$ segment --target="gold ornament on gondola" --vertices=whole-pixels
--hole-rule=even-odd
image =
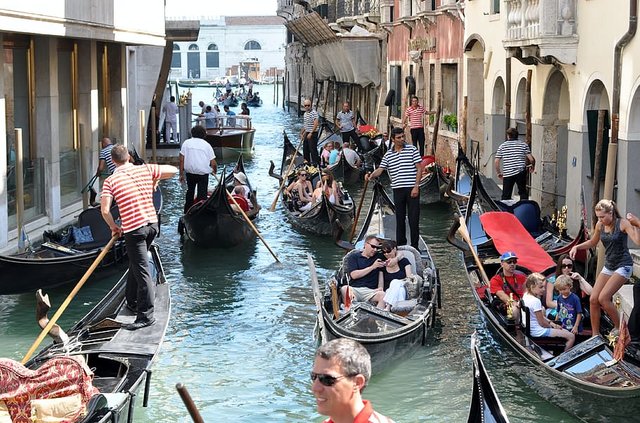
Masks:
[[[508,319],[513,319],[513,304],[514,300],[513,297],[513,293],[510,293],[509,295],[509,299],[507,303],[506,310],[506,314]]]
[[[561,235],[566,231],[567,213],[568,209],[566,205],[564,205],[558,212],[557,218],[557,222],[556,226],[558,230]]]

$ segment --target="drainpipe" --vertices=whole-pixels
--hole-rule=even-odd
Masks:
[[[614,62],[613,85],[611,139],[608,148],[608,152],[605,177],[604,192],[603,198],[609,199],[613,199],[613,194],[615,175],[619,125],[620,95],[622,58],[622,52],[624,48],[631,40],[635,36],[637,28],[637,0],[630,0],[629,26],[627,31],[617,43],[614,52]]]

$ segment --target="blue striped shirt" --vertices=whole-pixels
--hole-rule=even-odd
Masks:
[[[417,174],[417,169],[416,165],[420,163],[421,159],[417,148],[409,144],[405,144],[403,149],[398,153],[393,146],[384,156],[380,164],[381,168],[386,169],[390,176],[392,189],[403,188],[411,188],[415,186]]]
[[[113,144],[109,144],[100,151],[99,156],[99,160],[103,160],[105,161],[107,166],[107,170],[109,174],[113,174],[114,171],[116,167],[115,164],[112,159],[111,151],[114,146]]]

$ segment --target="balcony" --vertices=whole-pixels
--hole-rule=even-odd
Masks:
[[[506,33],[503,42],[504,46],[510,49],[513,54],[525,62],[529,61],[533,63],[537,62],[544,63],[555,60],[560,62],[573,64],[576,62],[578,41],[576,17],[576,0],[506,0]]]
[[[277,7],[277,12],[276,10],[277,15],[287,20],[291,19],[293,15],[294,11],[294,0],[278,0]]]
[[[337,0],[336,5],[336,20],[343,18],[348,18],[361,16],[365,17],[369,17],[370,20],[378,22],[380,17],[380,0]]]

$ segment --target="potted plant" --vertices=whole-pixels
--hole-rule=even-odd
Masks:
[[[457,116],[454,114],[445,114],[443,118],[443,122],[447,125],[448,129],[453,132],[457,132]]]

